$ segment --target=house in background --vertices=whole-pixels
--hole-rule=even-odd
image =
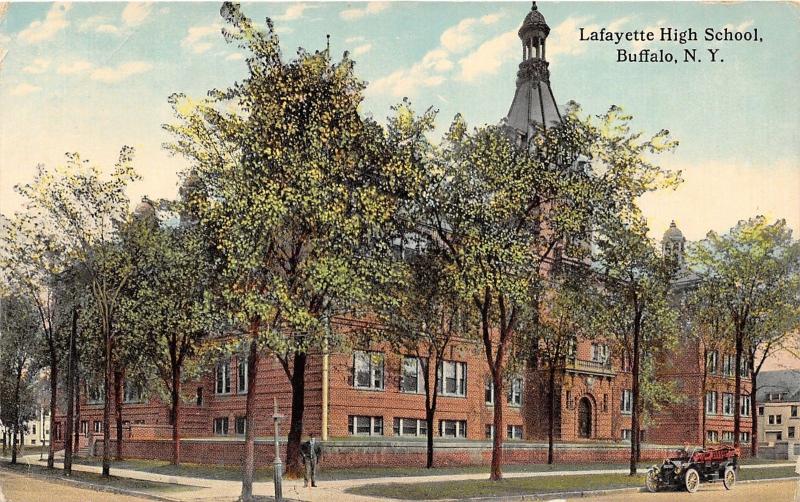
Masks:
[[[798,438],[800,431],[800,371],[796,370],[767,371],[760,374],[758,380],[758,387],[756,396],[758,411],[758,427],[759,441],[765,444],[773,445],[777,442],[799,443]]]

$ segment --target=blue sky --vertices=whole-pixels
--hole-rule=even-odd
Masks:
[[[662,233],[673,217],[691,240],[700,238],[710,229],[724,231],[740,219],[759,213],[786,218],[800,233],[800,103],[796,86],[800,78],[798,7],[789,3],[613,3],[539,2],[539,8],[552,28],[547,48],[553,91],[559,104],[573,99],[595,114],[616,103],[635,116],[635,127],[650,132],[668,128],[682,145],[662,161],[668,167],[684,169],[686,182],[678,191],[648,196],[642,202],[655,236]],[[154,197],[174,196],[181,159],[170,158],[160,147],[168,138],[159,126],[171,119],[167,98],[173,91],[199,97],[244,76],[245,66],[238,49],[223,42],[218,3],[166,3],[144,4],[102,3],[13,3],[0,6],[0,212],[9,213],[19,206],[12,185],[31,179],[36,163],[58,164],[66,151],[76,151],[100,164],[110,165],[123,143],[137,148],[137,169],[145,178],[130,191],[135,200],[144,193]],[[359,75],[369,83],[363,109],[377,118],[386,117],[392,104],[408,95],[419,109],[432,105],[440,110],[439,127],[444,128],[458,111],[473,125],[498,122],[506,113],[513,95],[515,75],[521,52],[516,31],[530,8],[530,2],[481,3],[244,3],[244,11],[256,20],[273,17],[287,58],[299,47],[322,49],[329,32],[334,55],[350,49]],[[615,62],[617,45],[579,41],[578,29],[656,30],[660,25],[702,31],[707,27],[758,30],[764,43],[691,43],[686,46],[651,44],[650,49],[719,48],[725,64],[643,64]],[[622,43],[621,48],[640,49],[640,45]]]

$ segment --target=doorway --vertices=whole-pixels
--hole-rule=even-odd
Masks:
[[[584,438],[591,438],[592,434],[592,406],[590,401],[587,397],[583,397],[579,402],[578,421],[579,437]]]

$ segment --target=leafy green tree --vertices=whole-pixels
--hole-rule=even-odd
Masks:
[[[654,411],[673,398],[674,390],[670,382],[660,382],[655,376],[660,351],[671,350],[674,346],[678,329],[677,312],[670,302],[670,283],[675,271],[675,263],[657,252],[655,244],[646,237],[647,229],[642,218],[637,218],[623,225],[607,226],[599,230],[596,241],[597,251],[597,265],[605,279],[600,298],[603,307],[596,319],[598,329],[615,337],[618,343],[631,360],[632,396],[630,474],[635,475],[640,453],[640,432],[645,404]]]
[[[35,417],[36,407],[36,383],[40,368],[39,362],[41,355],[43,342],[39,314],[27,294],[14,294],[4,290],[0,300],[0,418],[7,427],[10,423],[12,435],[12,449],[11,464],[17,464],[18,441],[23,423]]]
[[[177,123],[165,127],[175,136],[169,149],[188,158],[202,188],[195,198],[199,222],[215,246],[221,296],[232,323],[245,327],[248,350],[248,386],[242,499],[251,499],[255,426],[255,391],[261,352],[265,350],[276,356],[292,386],[292,406],[287,452],[287,474],[299,475],[301,467],[299,446],[303,429],[304,383],[308,351],[322,346],[327,318],[366,302],[372,284],[383,276],[379,249],[389,247],[389,237],[382,234],[396,211],[396,193],[421,177],[412,170],[417,119],[390,121],[389,132],[359,114],[364,84],[354,76],[354,63],[346,54],[338,64],[332,61],[328,50],[312,53],[300,50],[295,60],[284,61],[271,20],[267,20],[267,31],[258,30],[236,5],[225,3],[220,11],[228,26],[223,31],[227,40],[247,50],[248,77],[224,91],[211,91],[207,100],[196,102],[179,95],[171,97]]]
[[[792,232],[783,219],[771,223],[761,215],[740,222],[726,233],[722,235],[712,231],[700,242],[690,250],[689,259],[693,267],[720,306],[725,309],[732,325],[730,331],[735,352],[734,445],[739,447],[741,435],[741,382],[743,365],[748,363],[747,347],[750,343],[754,350],[765,349],[769,339],[785,329],[791,332],[791,326],[797,326],[797,289],[800,270],[800,242],[792,238]]]
[[[132,266],[118,245],[118,230],[121,224],[129,219],[126,187],[138,178],[132,166],[133,149],[125,146],[121,151],[117,163],[107,179],[98,168],[81,159],[78,154],[67,154],[65,167],[55,170],[47,170],[40,166],[34,181],[17,189],[25,198],[29,213],[36,224],[55,238],[47,245],[62,252],[64,260],[78,265],[86,276],[91,294],[97,329],[103,348],[102,357],[105,373],[104,446],[102,475],[106,478],[110,472],[110,449],[111,387],[114,367],[112,355],[115,316],[121,291],[132,273]]]
[[[465,338],[464,334],[474,330],[474,319],[470,319],[471,310],[463,305],[463,301],[456,293],[450,278],[444,272],[444,264],[437,250],[427,246],[409,228],[409,233],[397,238],[396,253],[399,257],[400,281],[387,283],[386,303],[378,306],[377,311],[382,328],[381,336],[399,353],[416,355],[416,359],[403,359],[403,372],[408,362],[415,365],[408,374],[416,374],[407,382],[405,372],[400,386],[413,392],[420,388],[420,378],[425,397],[425,410],[427,446],[426,467],[432,469],[434,462],[434,451],[435,417],[440,389],[442,365],[446,351]]]
[[[586,240],[593,227],[636,211],[635,200],[644,193],[677,182],[677,176],[650,162],[649,155],[667,151],[676,146],[665,130],[644,141],[639,133],[630,133],[630,118],[616,106],[594,119],[580,117],[580,109],[571,103],[563,124],[540,132],[526,145],[519,144],[514,133],[502,126],[483,126],[470,133],[463,119],[457,116],[444,139],[440,154],[428,170],[418,218],[421,224],[431,228],[431,239],[446,252],[448,273],[455,278],[456,289],[475,309],[481,325],[480,334],[496,395],[503,395],[503,383],[508,351],[513,342],[522,308],[540,297],[543,279],[556,252],[577,257],[586,247]],[[494,434],[491,479],[501,479],[503,434]],[[503,430],[502,404],[497,399],[494,408],[495,431]]]

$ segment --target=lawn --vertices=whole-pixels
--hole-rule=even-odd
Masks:
[[[56,480],[70,480],[105,488],[113,488],[151,494],[161,494],[181,492],[200,489],[198,487],[124,478],[112,476],[104,479],[100,474],[74,471],[69,479],[63,475],[63,470],[59,469],[52,470],[37,465],[19,464],[13,465],[8,462],[0,462],[1,467],[22,474],[29,474],[46,477]]]
[[[486,480],[464,480],[409,484],[393,483],[371,484],[350,489],[346,492],[358,495],[393,498],[407,500],[430,500],[468,498],[487,496],[505,496],[542,494],[573,491],[582,491],[644,486],[643,474],[633,477],[623,474],[608,474],[588,475],[578,474],[565,476],[505,479],[499,482],[493,482]],[[739,470],[739,480],[773,479],[797,476],[793,467],[771,467],[767,468]]]
[[[529,494],[542,494],[562,492],[635,487],[644,486],[644,475],[638,475],[633,477],[623,474],[593,475],[577,475],[528,478],[507,478],[497,482],[486,480],[464,480],[409,484],[391,483],[367,485],[348,489],[348,493],[365,496],[393,498],[407,500],[430,500],[468,498],[488,496],[509,496]]]

